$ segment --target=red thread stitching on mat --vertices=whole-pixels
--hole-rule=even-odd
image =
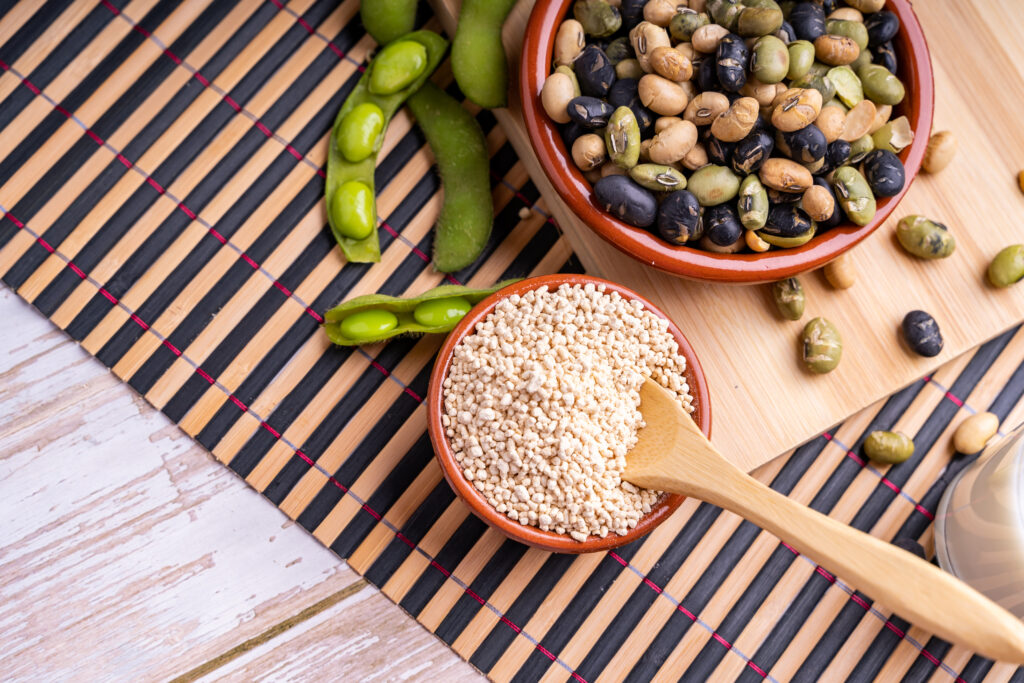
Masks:
[[[508,617],[466,585],[463,590],[483,606],[488,606],[502,622],[511,628],[518,634],[522,634],[522,628],[514,624]],[[94,280],[90,280],[86,274],[68,258],[64,257],[66,265],[83,279],[91,282],[104,296],[117,305],[128,308]],[[559,662],[570,671],[573,678],[583,683],[587,683],[584,679],[537,641],[531,638],[538,649],[553,662]],[[223,389],[231,401],[244,412],[251,413],[250,409],[234,395]],[[299,449],[294,452],[309,466],[315,468],[323,474],[312,459]],[[326,475],[328,481],[344,493],[349,493],[349,489],[332,475]],[[205,371],[192,361],[196,373],[215,386],[215,380]],[[447,578],[453,578],[451,572],[445,569],[433,558],[429,558],[431,566],[440,571]],[[145,330],[153,332],[150,325],[146,324],[136,313],[129,311],[130,317]],[[360,507],[378,521],[382,521],[383,517],[364,502]],[[281,439],[283,435],[264,421],[259,424],[277,439]],[[60,254],[41,237],[34,236],[35,241],[41,244],[48,252]],[[396,529],[394,533],[398,539],[403,541],[412,549],[417,545]],[[160,342],[178,356],[184,355],[164,337]],[[26,229],[26,225],[7,211],[6,216],[20,229]]]

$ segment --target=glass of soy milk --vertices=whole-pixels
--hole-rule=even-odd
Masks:
[[[938,506],[935,525],[935,539],[936,553],[940,566],[986,595],[1020,618],[1024,618],[1024,424],[1004,438],[988,446],[974,463],[967,467],[949,484]]]

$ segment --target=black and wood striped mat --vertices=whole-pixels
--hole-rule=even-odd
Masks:
[[[577,557],[550,555],[512,543],[487,528],[456,501],[432,460],[422,403],[438,338],[404,340],[362,349],[332,348],[318,329],[322,311],[346,297],[370,292],[415,293],[442,282],[429,257],[440,188],[425,141],[404,111],[392,123],[378,167],[381,264],[346,264],[326,229],[321,199],[328,128],[374,47],[357,20],[358,1],[256,0],[236,4],[211,0],[23,0],[5,4],[0,33],[0,266],[3,280],[225,463],[482,671],[496,680],[784,680],[897,678],[969,681],[1022,680],[1024,673],[977,657],[921,632],[747,522],[692,500],[649,538],[613,552]],[[757,477],[794,498],[882,538],[914,538],[929,546],[935,507],[944,486],[966,461],[953,455],[948,436],[957,422],[973,410],[992,409],[1010,426],[1024,419],[1024,331],[1010,331],[758,470]],[[483,286],[503,278],[581,269],[492,115],[472,109],[485,130],[492,156],[496,227],[483,259],[449,280]],[[858,448],[866,430],[893,427],[912,433],[919,450],[909,462],[886,469],[865,463]],[[445,66],[436,80],[451,82]]]

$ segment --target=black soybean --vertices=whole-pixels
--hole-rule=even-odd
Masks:
[[[864,19],[864,23],[868,33],[869,45],[878,45],[892,40],[898,32],[900,25],[899,17],[893,12],[886,10],[882,10],[867,15]]]
[[[939,327],[934,318],[924,311],[915,310],[907,313],[902,322],[902,329],[906,342],[915,353],[925,357],[933,357],[939,354],[943,347],[943,341]]]
[[[743,175],[757,172],[768,158],[770,157],[774,147],[774,143],[771,136],[764,130],[755,129],[736,144],[731,156],[731,166],[736,173]]]
[[[603,209],[626,223],[639,227],[647,227],[653,224],[657,215],[658,203],[653,193],[647,190],[624,175],[611,175],[600,179],[594,184],[593,189],[596,200]]]
[[[696,68],[696,75],[695,79],[700,91],[717,91],[721,88],[716,71],[716,62],[710,55],[700,59]]]
[[[826,33],[826,14],[822,7],[812,2],[802,2],[794,6],[789,17],[789,21],[798,39],[805,40],[812,42],[817,38]]]
[[[826,221],[817,221],[818,233],[835,227],[841,223],[843,219],[843,215],[837,198],[829,182],[824,177],[818,176],[814,178],[814,184],[824,188],[829,192],[833,199],[834,208],[831,216]]]
[[[897,194],[903,189],[905,181],[905,174],[904,167],[901,161],[893,152],[883,149],[871,151],[864,159],[863,164],[864,175],[876,197],[881,196],[893,196]]]
[[[829,144],[824,157],[824,164],[815,175],[825,175],[846,163],[849,160],[851,151],[851,144],[843,140],[836,140]]]
[[[643,20],[643,9],[648,0],[622,0],[619,10],[622,18],[622,28],[628,31],[633,28]]]
[[[560,125],[560,132],[567,149],[571,149],[572,145],[576,139],[591,131],[573,120],[568,123]]]
[[[580,96],[570,100],[567,112],[570,118],[587,128],[591,129],[602,128],[606,126],[610,117],[616,108],[602,99],[586,96]]]
[[[737,143],[726,143],[712,136],[709,130],[704,143],[709,160],[716,165],[729,166],[731,162],[732,155]]]
[[[643,106],[639,97],[638,86],[638,80],[630,78],[616,80],[609,90],[608,101],[613,107],[626,106],[632,110],[640,128],[642,137],[648,137],[653,130],[655,115],[650,110]]]
[[[671,243],[679,245],[699,239],[702,235],[703,227],[701,219],[701,208],[696,196],[686,190],[676,190],[663,199],[658,210],[657,227],[662,238]]]
[[[784,20],[778,31],[776,31],[774,35],[784,42],[787,45],[797,39],[793,26],[787,21]]]
[[[591,44],[584,49],[576,60],[573,65],[582,94],[594,97],[606,97],[611,87],[616,80],[615,69],[604,51],[596,45]]]
[[[796,193],[784,192],[774,188],[766,187],[766,191],[770,204],[794,204],[799,202],[802,198],[802,193]]]
[[[870,50],[874,64],[879,64],[895,74],[898,67],[898,60],[892,42],[887,42],[882,44],[871,46]]]
[[[744,229],[734,209],[729,202],[710,207],[706,207],[703,219],[704,232],[708,240],[719,246],[725,247],[733,244],[743,237]]]
[[[745,85],[747,78],[747,67],[750,57],[750,53],[743,38],[735,34],[729,33],[721,41],[717,49],[716,66],[716,74],[721,87],[728,92],[737,92]]]
[[[809,216],[795,204],[774,204],[770,206],[766,224],[763,229],[767,234],[782,237],[794,237],[805,234],[813,228],[813,223]]]
[[[793,160],[803,163],[813,163],[823,158],[828,148],[828,143],[824,133],[816,126],[812,124],[793,132],[780,132],[779,134],[784,143],[779,148]]]

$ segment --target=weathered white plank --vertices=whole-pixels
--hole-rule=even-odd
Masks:
[[[415,675],[425,660],[452,677],[465,678],[479,675],[333,555],[189,439],[35,311],[3,287],[0,296],[0,434],[0,642],[4,642],[0,679],[171,678],[201,669],[216,677],[225,664],[250,676],[281,670],[310,674],[342,668],[355,679],[398,679]],[[407,656],[398,658],[380,648],[399,642]]]

